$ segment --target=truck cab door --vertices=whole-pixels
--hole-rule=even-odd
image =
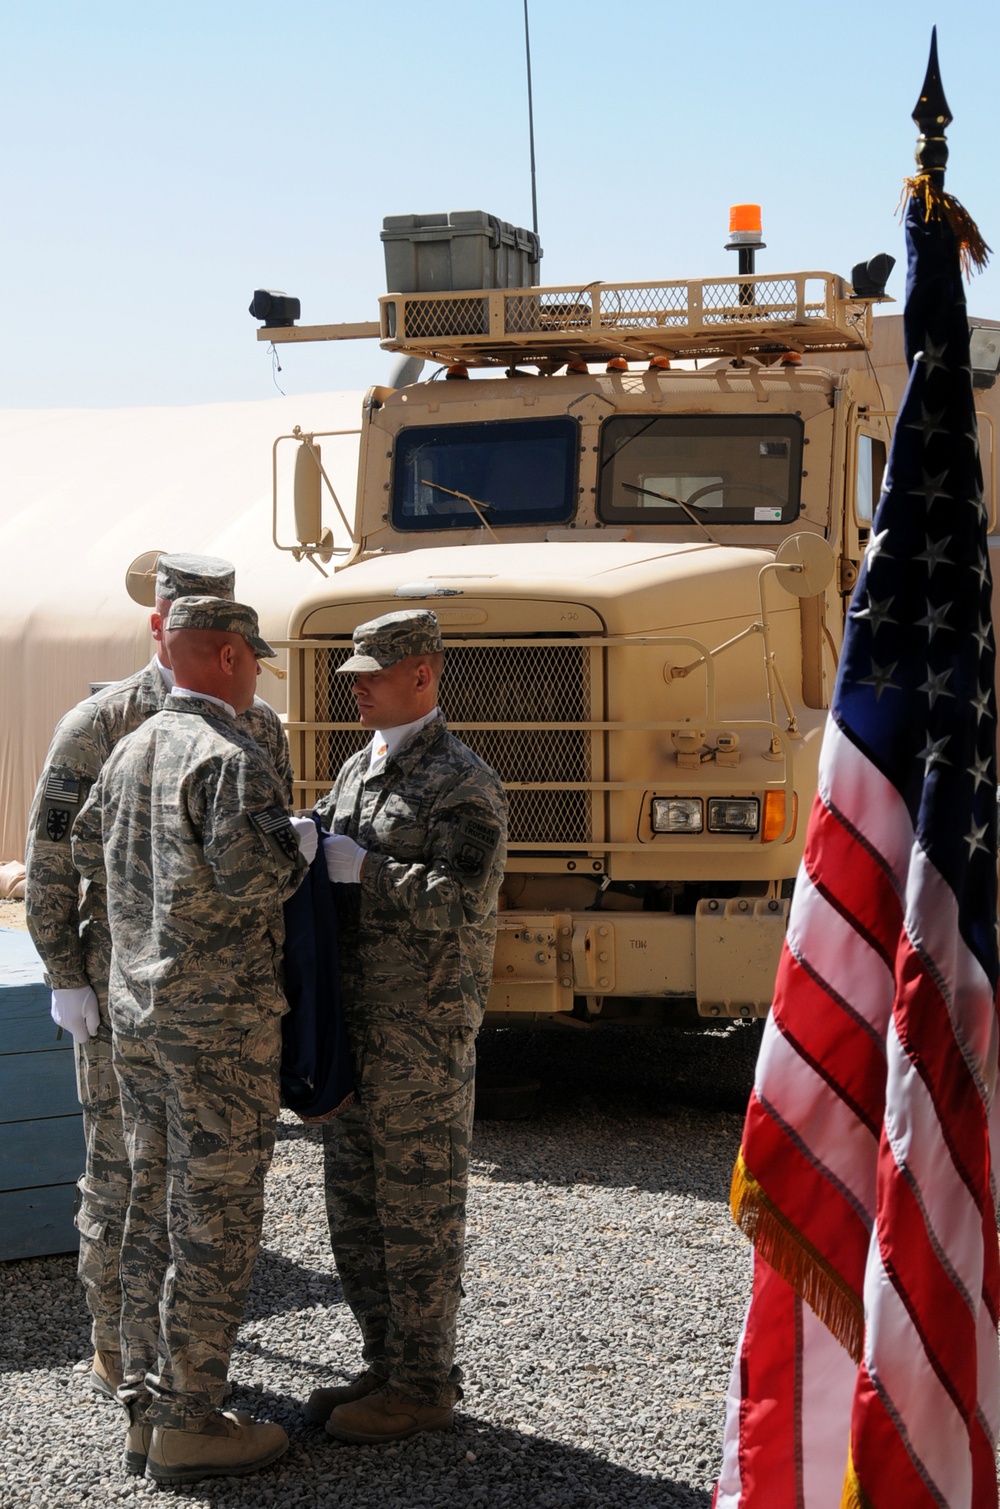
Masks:
[[[845,512],[841,554],[838,563],[838,584],[845,616],[850,598],[857,580],[863,555],[869,539],[887,462],[888,447],[885,423],[869,417],[864,410],[854,410],[849,428],[849,451],[846,471]]]

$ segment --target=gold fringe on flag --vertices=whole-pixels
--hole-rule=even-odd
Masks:
[[[968,280],[974,270],[980,271],[985,268],[991,251],[971,216],[958,199],[945,191],[936,178],[929,174],[923,173],[904,179],[899,208],[903,209],[911,197],[922,201],[925,223],[942,219],[948,224],[956,238],[962,272]]]
[[[305,1125],[321,1125],[341,1115],[346,1109],[354,1104],[356,1100],[356,1092],[352,1091],[332,1110],[319,1116],[309,1116],[294,1112],[298,1119]]]
[[[873,1509],[872,1503],[861,1486],[855,1470],[851,1453],[849,1447],[847,1468],[843,1485],[840,1509]]]
[[[741,1149],[735,1164],[731,1185],[730,1206],[734,1221],[742,1229],[764,1261],[774,1268],[812,1310],[857,1363],[861,1361],[864,1329],[862,1301],[836,1271],[775,1206],[746,1166]]]

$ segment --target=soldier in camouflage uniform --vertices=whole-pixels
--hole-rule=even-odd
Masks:
[[[84,1119],[86,1162],[79,1184],[77,1223],[80,1235],[79,1272],[92,1318],[95,1354],[90,1377],[97,1392],[111,1398],[121,1380],[119,1255],[130,1174],[122,1134],[118,1085],[113,1071],[107,998],[110,946],[102,881],[97,880],[80,896],[80,878],[73,864],[69,834],[74,819],[115,744],[161,708],[173,683],[169,660],[162,647],[163,625],[173,599],[191,593],[233,598],[235,570],[229,561],[192,555],[163,555],[158,560],[151,628],[159,652],[142,671],[83,700],[63,718],[56,729],[36,791],[28,825],[26,901],[27,922],[53,991],[53,1016],[76,1040],[77,1083]],[[290,800],[291,768],[287,739],[277,713],[257,697],[238,723],[267,753]]]
[[[105,881],[112,950],[108,999],[132,1185],[121,1254],[124,1399],[130,1408],[125,1466],[166,1484],[252,1471],[287,1449],[282,1428],[217,1412],[260,1238],[264,1178],[273,1149],[280,1055],[282,903],[297,887],[308,866],[285,805],[287,793],[272,764],[236,721],[252,701],[260,656],[274,653],[259,636],[256,615],[242,604],[206,597],[183,597],[170,609],[166,639],[178,680],[160,712],[115,746],[73,828],[73,857],[84,878]],[[304,853],[317,845],[312,820],[300,820]]]
[[[339,670],[353,675],[361,722],[376,731],[373,741],[348,761],[316,811],[332,835],[323,841],[330,877],[341,882],[341,983],[357,1086],[357,1103],[324,1127],[326,1199],[333,1250],[345,1294],[362,1332],[365,1371],[350,1385],[314,1390],[305,1413],[341,1440],[377,1443],[451,1425],[460,1376],[453,1364],[463,1256],[469,1142],[472,1126],[476,1036],[490,986],[497,902],[506,848],[506,801],[498,776],[449,732],[435,702],[444,649],[433,612],[396,612],[360,626],[354,633],[355,653]]]

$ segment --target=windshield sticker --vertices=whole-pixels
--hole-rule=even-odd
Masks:
[[[781,522],[782,510],[780,507],[761,507],[759,506],[754,508],[753,518],[755,522]]]

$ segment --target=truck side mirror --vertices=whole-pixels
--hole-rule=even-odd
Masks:
[[[833,577],[835,566],[834,552],[828,541],[822,535],[804,532],[787,537],[777,550],[775,558],[778,579],[783,588],[791,594],[801,598],[813,597],[823,591]]]
[[[301,440],[296,453],[293,488],[294,512],[296,537],[301,545],[315,551],[324,560],[329,560],[332,553],[333,539],[331,530],[322,524],[322,489],[321,448],[315,441]]]
[[[303,545],[316,545],[320,541],[322,526],[322,490],[321,449],[318,443],[302,440],[297,448],[295,461],[293,491],[295,530],[298,541]]]

